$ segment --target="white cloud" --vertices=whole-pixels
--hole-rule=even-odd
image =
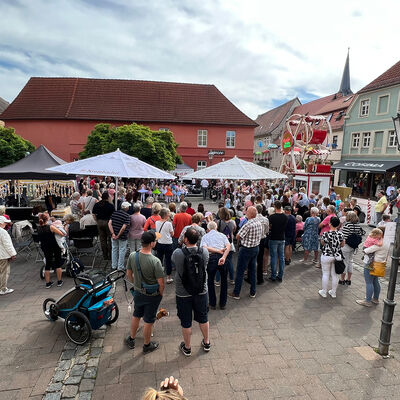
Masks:
[[[0,26],[0,96],[10,101],[17,95],[30,76],[72,76],[141,79],[204,83],[213,83],[243,111],[253,118],[272,107],[277,102],[308,93],[318,96],[334,93],[339,86],[348,46],[351,46],[350,61],[352,89],[357,91],[399,60],[397,50],[399,3],[394,0],[387,0],[384,7],[378,2],[367,0],[362,2],[339,0],[334,3],[311,0],[302,3],[292,0],[271,3],[260,0],[193,0],[189,2],[175,0],[127,2],[122,0],[74,1],[62,0],[55,2],[41,1],[10,1],[1,2],[0,13],[7,16]]]

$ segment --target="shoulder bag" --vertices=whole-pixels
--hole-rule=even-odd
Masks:
[[[158,292],[159,288],[159,284],[147,284],[144,280],[141,270],[139,259],[139,252],[136,252],[135,256],[136,264],[137,269],[141,277],[141,290],[143,294],[148,295],[152,295],[157,292]]]

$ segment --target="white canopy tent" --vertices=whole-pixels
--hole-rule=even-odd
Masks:
[[[96,156],[53,167],[46,169],[53,171],[69,174],[95,176],[110,176],[116,178],[116,188],[118,188],[118,178],[149,178],[175,180],[175,176],[171,174],[142,161],[135,157],[130,156],[117,149],[117,151]],[[116,189],[115,206],[117,208],[117,191]]]
[[[251,162],[246,161],[234,156],[232,159],[225,161],[219,163],[192,173],[183,176],[184,179],[221,179],[244,180],[265,180],[286,179],[287,176],[272,170],[262,167]]]

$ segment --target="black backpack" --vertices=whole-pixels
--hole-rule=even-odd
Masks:
[[[197,252],[195,253],[190,252],[187,248],[183,248],[182,251],[185,257],[184,262],[184,266],[183,273],[181,278],[183,286],[188,293],[193,296],[203,292],[206,279],[206,268],[203,257],[203,249],[199,248]]]
[[[228,223],[227,223],[224,221],[223,221],[225,225],[223,229],[221,231],[221,226],[222,222],[220,219],[218,226],[218,231],[224,234],[227,238],[230,244],[231,242],[232,244],[232,233],[229,227]]]
[[[349,234],[349,235],[345,241],[346,244],[353,249],[356,250],[361,243],[362,241],[362,236],[365,232],[361,229],[361,234],[357,233],[355,230],[354,225],[353,228],[353,232]]]

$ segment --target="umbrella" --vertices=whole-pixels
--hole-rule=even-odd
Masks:
[[[277,149],[278,147],[278,145],[273,143],[270,144],[266,147],[269,149]]]
[[[241,159],[235,156],[231,159],[186,175],[183,178],[190,179],[194,178],[197,179],[223,179],[246,180],[278,179],[285,179],[287,176],[247,161]]]
[[[117,149],[117,151],[100,155],[46,169],[53,171],[60,172],[67,174],[98,176],[111,176],[117,178],[117,188],[118,186],[118,178],[124,177],[129,178],[144,178],[165,179],[176,180],[175,176],[171,174],[142,161],[135,157],[130,156]]]

